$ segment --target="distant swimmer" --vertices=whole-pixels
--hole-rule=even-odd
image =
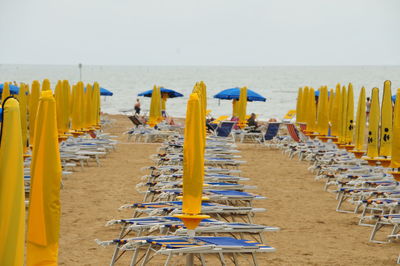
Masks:
[[[135,112],[135,114],[139,115],[141,110],[141,104],[139,99],[138,98],[134,106]]]

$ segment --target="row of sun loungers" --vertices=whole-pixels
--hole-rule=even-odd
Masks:
[[[75,138],[71,136],[66,140],[59,144],[63,178],[65,178],[79,168],[83,169],[88,166],[93,162],[98,166],[102,165],[100,159],[105,157],[109,153],[115,150],[117,142],[114,137],[99,130],[96,132],[96,137],[94,138],[88,134],[80,136]],[[30,183],[31,179],[30,172],[31,157],[29,153],[24,160],[24,178],[26,197],[27,199],[25,203],[28,204],[28,200],[30,191]],[[111,122],[102,121],[107,124]]]
[[[214,137],[225,138],[225,141],[231,140],[233,142],[239,141],[240,142],[245,142],[264,143],[264,141],[273,139],[279,132],[281,123],[276,122],[268,123],[266,127],[261,127],[257,130],[251,127],[248,127],[244,129],[235,129],[236,121],[220,121],[212,132]],[[128,136],[128,141],[132,140],[136,142],[164,142],[172,137],[179,138],[183,132],[183,127],[174,125],[173,126],[169,125],[164,121],[158,124],[156,128],[151,128],[136,115],[133,116],[127,116],[133,124],[135,126],[126,132]]]
[[[288,130],[289,136],[278,136],[273,139],[268,147],[280,149],[291,158],[296,158],[310,163],[309,170],[316,175],[315,179],[324,182],[324,190],[335,194],[338,202],[336,208],[337,212],[353,213],[359,216],[359,225],[371,227],[371,232],[369,237],[369,241],[375,243],[385,243],[392,242],[400,238],[400,187],[398,183],[386,168],[379,166],[369,166],[365,160],[355,158],[353,154],[342,149],[338,149],[332,142],[324,143],[316,139],[312,140],[308,139],[295,125],[291,124],[287,126],[292,130]],[[400,255],[398,262],[400,264]]]
[[[112,220],[107,222],[106,226],[120,226],[120,231],[116,239],[104,241],[96,240],[100,246],[114,246],[114,252],[109,265],[113,265],[120,261],[121,257],[130,254],[130,265],[152,265],[155,257],[164,257],[164,265],[176,265],[181,255],[196,257],[201,265],[205,265],[214,257],[224,266],[229,260],[236,265],[258,264],[257,253],[271,252],[276,249],[267,245],[265,241],[264,232],[279,231],[277,227],[254,224],[254,216],[265,209],[252,207],[252,201],[266,198],[246,191],[256,188],[241,183],[249,179],[241,176],[240,165],[245,163],[240,157],[232,138],[222,138],[214,136],[207,138],[205,174],[203,192],[202,214],[210,215],[210,219],[204,219],[195,230],[195,236],[188,235],[188,231],[180,219],[173,216],[182,213],[182,187],[183,169],[182,164],[183,140],[181,136],[171,135],[158,150],[158,154],[151,156],[153,166],[142,168],[145,174],[136,188],[138,192],[144,194],[144,202],[125,204],[119,210],[131,211],[130,218]],[[251,256],[245,258],[246,254]]]

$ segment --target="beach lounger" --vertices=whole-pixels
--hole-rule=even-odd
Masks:
[[[237,176],[226,174],[206,174],[204,177],[204,181],[207,182],[225,182],[236,183],[249,180],[249,178],[248,178]],[[167,182],[171,181],[175,181],[182,180],[183,176],[183,173],[177,173],[173,174],[161,174],[149,175],[145,175],[140,178],[146,182],[152,182],[167,181]]]
[[[146,265],[157,255],[165,255],[167,258],[164,265],[170,265],[173,259],[179,254],[187,256],[189,261],[198,258],[201,265],[206,265],[205,256],[215,254],[219,259],[222,265],[226,265],[225,257],[230,256],[234,263],[238,265],[238,254],[243,255],[248,254],[252,256],[253,265],[258,265],[256,254],[263,252],[272,252],[276,250],[272,247],[268,246],[252,240],[236,239],[232,237],[211,237],[203,236],[191,238],[183,236],[149,236],[147,237],[131,238],[120,248],[123,250],[133,250],[133,255],[131,265],[135,265],[141,262],[141,265]],[[140,257],[139,253],[145,254]],[[101,244],[106,245],[109,243],[102,243]],[[176,265],[176,260],[173,265]]]
[[[386,215],[377,215],[373,218],[377,220],[371,232],[369,241],[375,243],[387,243],[392,239],[391,236],[398,234],[400,230],[400,214],[390,214]],[[383,228],[386,226],[391,226],[392,230],[388,233],[386,235],[385,240],[376,240],[376,236],[378,232]]]
[[[232,190],[221,190],[203,189],[203,196],[212,202],[217,202],[233,206],[251,206],[253,200],[264,199],[266,198],[252,193],[242,191]],[[149,189],[146,193],[144,201],[158,202],[159,201],[173,201],[182,196],[182,189]]]
[[[187,230],[180,219],[172,216],[166,216],[162,217],[152,217],[112,220],[106,223],[106,226],[119,225],[122,227],[118,238],[111,241],[103,241],[98,244],[111,244],[116,245],[111,263],[112,266],[121,256],[118,256],[120,244],[128,241],[127,237],[133,233],[135,234],[135,237],[145,236],[158,231],[163,235],[187,235]],[[277,227],[267,226],[263,225],[243,223],[233,223],[223,222],[213,219],[204,219],[195,230],[196,235],[230,235],[237,239],[250,238],[261,243],[266,243],[263,234],[266,232],[275,232],[281,230]]]
[[[236,122],[232,121],[222,121],[218,126],[215,131],[215,136],[219,137],[223,137],[225,138],[231,136],[233,140],[234,141],[235,141],[234,137],[232,133],[232,130]]]
[[[240,218],[243,222],[252,223],[252,218],[255,213],[266,211],[264,208],[256,208],[244,206],[230,206],[216,203],[206,202],[202,202],[202,213],[209,215],[216,218],[216,219],[234,222],[236,218]],[[161,202],[137,203],[122,205],[120,209],[134,209],[133,217],[139,217],[143,214],[146,214],[150,216],[166,216],[176,214],[180,214],[182,211],[182,201],[163,201]]]

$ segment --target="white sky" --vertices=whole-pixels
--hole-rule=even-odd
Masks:
[[[400,0],[196,0],[0,0],[0,63],[55,64],[76,64],[80,62],[85,64],[146,65],[400,65]]]

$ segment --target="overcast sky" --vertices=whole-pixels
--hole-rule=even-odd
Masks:
[[[76,64],[80,62],[86,64],[113,65],[400,65],[400,0],[196,0],[0,0],[0,63],[57,64]]]

